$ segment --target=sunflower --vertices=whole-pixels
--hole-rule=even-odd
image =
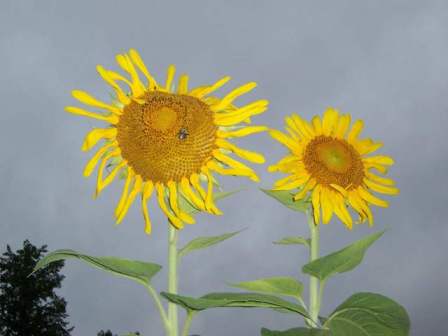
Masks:
[[[83,108],[68,106],[66,112],[106,122],[108,126],[91,130],[86,136],[82,147],[82,151],[89,151],[102,140],[102,144],[84,168],[84,176],[89,177],[98,165],[96,196],[118,176],[123,176],[125,180],[121,196],[115,211],[117,223],[121,222],[136,198],[140,196],[146,234],[151,232],[151,223],[146,201],[155,193],[161,209],[175,228],[180,229],[185,223],[192,224],[195,220],[181,208],[180,203],[181,196],[199,210],[218,215],[222,213],[214,204],[213,191],[215,180],[212,173],[242,176],[258,181],[258,177],[251,168],[233,158],[231,154],[254,163],[264,163],[264,158],[260,154],[237,147],[228,140],[267,130],[264,126],[236,125],[242,123],[250,123],[250,118],[265,111],[268,105],[267,100],[259,100],[237,108],[232,102],[256,87],[256,83],[250,82],[231,91],[222,98],[210,95],[229,81],[230,77],[226,76],[215,83],[190,89],[188,85],[189,77],[183,73],[179,78],[177,88],[174,87],[175,66],[169,65],[165,84],[159,84],[149,72],[137,51],[132,49],[126,54],[119,54],[116,58],[118,64],[128,76],[97,66],[97,71],[104,81],[111,86],[114,92],[114,98],[111,103],[100,101],[84,91],[74,90],[71,95],[76,99],[96,111],[89,111]]]
[[[369,225],[373,225],[373,217],[370,205],[387,207],[388,203],[374,195],[370,191],[391,195],[395,195],[399,193],[393,180],[377,175],[375,171],[382,175],[387,174],[387,166],[391,166],[394,162],[392,158],[383,155],[367,156],[382,147],[382,143],[375,142],[370,139],[360,139],[359,136],[363,128],[363,121],[357,120],[349,130],[352,117],[348,114],[340,114],[334,108],[328,108],[321,119],[318,115],[313,117],[311,123],[294,114],[285,118],[288,135],[274,129],[270,131],[271,136],[289,149],[291,153],[269,168],[270,172],[278,171],[289,175],[273,184],[276,190],[300,190],[293,196],[295,201],[307,199],[310,195],[315,224],[321,221],[326,225],[331,220],[333,213],[351,230],[354,221],[348,210],[348,205],[359,215],[358,224],[368,220]]]

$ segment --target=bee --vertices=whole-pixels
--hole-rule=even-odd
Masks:
[[[187,129],[185,128],[181,128],[178,133],[177,135],[179,140],[185,140],[189,134]]]

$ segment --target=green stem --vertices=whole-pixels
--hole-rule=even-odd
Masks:
[[[309,312],[311,320],[313,326],[317,327],[318,323],[319,309],[319,279],[313,276],[310,276],[309,308]],[[311,240],[310,253],[310,262],[311,262],[319,258],[319,225],[314,221],[313,212],[311,208],[307,213],[308,224],[310,229]]]
[[[152,286],[150,284],[146,283],[144,284],[150,294],[154,300],[159,311],[165,330],[167,335],[168,335],[170,328],[170,324],[165,310],[160,300],[159,296]]]
[[[177,276],[177,254],[178,256],[177,246],[178,234],[176,229],[170,224],[168,224],[169,228],[168,253],[169,264],[168,283],[168,292],[172,294],[177,294],[178,281]],[[169,330],[169,336],[178,336],[178,316],[177,305],[173,303],[169,302],[168,305],[168,318],[170,327]]]
[[[189,330],[191,326],[192,320],[195,314],[195,312],[193,311],[188,311],[186,319],[184,325],[182,333],[182,336],[188,336]]]

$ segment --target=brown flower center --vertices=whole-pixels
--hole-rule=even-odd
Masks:
[[[336,184],[345,188],[349,187],[354,188],[361,185],[364,175],[363,164],[360,155],[351,144],[343,140],[327,136],[318,136],[309,142],[304,151],[303,161],[308,172],[316,179],[318,183],[327,185],[332,184]]]
[[[214,122],[212,112],[207,105],[195,97],[159,92],[148,92],[138,99],[144,100],[144,104],[133,101],[125,107],[117,125],[117,140],[123,157],[134,170],[145,181],[161,182],[180,181],[182,177],[188,177],[194,173],[198,173],[200,169],[210,157],[213,150],[216,146],[215,142],[217,127]]]

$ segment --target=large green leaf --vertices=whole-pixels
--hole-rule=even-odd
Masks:
[[[329,317],[323,326],[330,329],[333,336],[405,336],[409,335],[410,325],[409,317],[405,309],[400,305],[391,299],[379,294],[371,293],[357,293],[349,298],[337,308]]]
[[[208,294],[199,298],[195,298],[183,296],[162,292],[161,295],[171,302],[175,303],[188,310],[199,311],[207,309],[222,307],[268,308],[287,310],[301,315],[308,318],[307,313],[303,307],[297,304],[285,300],[275,296],[255,293],[214,293]]]
[[[310,247],[310,239],[307,239],[303,237],[297,236],[291,236],[289,237],[285,237],[280,240],[272,242],[275,244],[284,245],[304,245],[308,247]]]
[[[277,331],[271,330],[264,328],[261,329],[261,335],[264,336],[328,336],[332,335],[329,330],[323,329],[311,329],[300,327],[299,328],[295,328],[283,331]]]
[[[309,197],[302,200],[294,201],[293,196],[295,195],[290,192],[291,191],[279,190],[275,190],[261,189],[262,191],[271,197],[275,199],[290,209],[296,211],[300,212],[304,212],[309,209],[310,205]]]
[[[48,254],[37,263],[33,272],[43,268],[53,261],[64,260],[76,258],[92,266],[119,276],[127,277],[140,283],[146,284],[149,283],[153,276],[157,274],[162,267],[157,264],[138,261],[114,257],[95,257],[79,253],[73,250],[65,249],[61,250],[57,250]]]
[[[384,231],[382,231],[368,236],[338,251],[313,261],[303,266],[302,271],[307,274],[309,274],[322,280],[325,280],[334,274],[347,272],[353,269],[361,263],[367,249],[378,239],[383,235]]]
[[[273,277],[269,278],[265,278],[252,281],[242,282],[234,284],[231,284],[231,286],[251,291],[258,292],[291,296],[296,298],[301,296],[303,289],[303,284],[294,278],[290,277]]]
[[[187,243],[184,247],[180,249],[178,253],[179,257],[182,257],[191,252],[195,250],[203,249],[217,244],[234,236],[242,231],[242,230],[234,232],[219,235],[217,236],[199,237]]]
[[[187,213],[190,214],[194,214],[200,212],[201,210],[196,207],[190,200],[181,193],[180,192],[179,201],[179,206],[182,210],[182,211]],[[226,198],[240,191],[241,190],[234,190],[236,191],[224,192],[215,192],[213,195],[214,201],[218,201],[222,199]]]

